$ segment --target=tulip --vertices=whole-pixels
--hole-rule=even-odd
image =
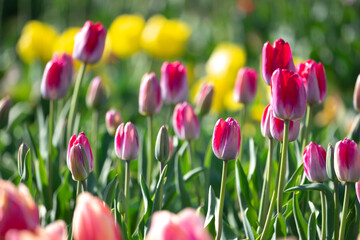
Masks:
[[[211,83],[204,83],[200,88],[200,89],[197,94],[195,99],[196,105],[196,112],[201,116],[205,115],[206,114],[210,111],[213,100],[214,92],[214,85]]]
[[[354,90],[353,97],[353,105],[355,110],[360,111],[360,73],[357,78]]]
[[[317,64],[314,60],[307,60],[306,62],[298,64],[296,67],[296,71],[303,79],[304,84],[306,92],[307,99],[307,103],[311,105],[315,104],[319,104],[323,102],[325,98],[327,90],[325,70],[321,62]]]
[[[93,64],[97,62],[101,59],[104,49],[105,45],[106,31],[101,23],[94,23],[91,21],[86,21],[84,25],[80,31],[76,34],[75,38],[73,54],[73,58],[81,61],[87,63]]]
[[[360,181],[360,151],[357,144],[353,141],[349,140],[346,138],[342,141],[338,141],[335,146],[334,155],[334,164],[335,172],[339,181],[344,182],[355,182]]]
[[[166,162],[168,160],[169,156],[169,137],[168,133],[167,128],[163,125],[160,129],[157,136],[155,148],[155,157],[158,161],[162,162]]]
[[[121,230],[115,221],[113,216],[110,210],[106,204],[100,199],[91,195],[91,194],[86,192],[79,195],[77,199],[72,223],[73,235],[75,240],[91,239],[94,240],[102,240],[106,239],[113,240],[122,240]]]
[[[122,119],[120,113],[114,110],[108,110],[105,117],[105,122],[107,130],[109,134],[109,135],[114,136],[117,128],[122,123]]]
[[[291,71],[283,69],[277,69],[273,74],[271,78],[271,104],[273,111],[274,117],[285,120],[294,120],[301,119],[305,115],[306,107],[306,92],[301,77],[297,74]]]
[[[167,240],[171,239],[184,240],[210,240],[211,236],[203,226],[204,224],[204,220],[202,216],[197,213],[194,209],[190,208],[186,208],[176,215],[168,211],[161,211],[155,212],[152,218],[151,223],[150,229],[145,239],[148,240]]]
[[[186,102],[184,102],[176,105],[173,115],[173,127],[176,134],[179,139],[184,140],[190,140],[197,139],[199,135],[200,131],[198,119],[191,105]]]
[[[281,142],[283,141],[284,124],[284,120],[279,119],[273,116],[273,113],[270,117],[270,128],[271,136],[278,141]],[[290,121],[289,128],[288,142],[290,142],[294,141],[298,138],[300,127],[300,120],[293,120],[295,121]]]
[[[12,104],[11,98],[10,97],[6,97],[0,100],[0,129],[4,128],[8,125],[8,121],[10,109]]]
[[[270,103],[264,110],[263,113],[261,120],[261,132],[264,137],[272,138],[272,136],[270,130],[270,119],[273,115],[271,105]]]
[[[295,68],[290,47],[289,44],[282,39],[279,39],[274,42],[273,46],[268,42],[265,43],[262,50],[262,74],[265,82],[269,85],[271,85],[271,78],[274,71],[278,69],[286,69],[290,71],[295,71]]]
[[[161,89],[157,78],[154,72],[149,74],[147,72],[143,77],[141,81],[139,93],[139,110],[140,114],[145,115],[151,115],[155,114],[159,112],[162,106],[162,105]]]
[[[172,63],[164,62],[161,68],[161,78],[160,82],[162,97],[165,103],[175,104],[182,101],[186,101],[188,94],[188,88],[187,71],[185,66],[177,61]]]
[[[5,237],[5,240],[50,240],[48,239],[55,240],[66,240],[68,236],[67,235],[67,227],[64,221],[60,220],[57,221],[50,224],[44,228],[38,227],[34,230],[36,231],[22,230],[13,230],[15,229],[8,231],[8,232]]]
[[[257,78],[258,78],[256,70],[250,68],[244,67],[239,70],[237,74],[234,90],[233,95],[235,101],[246,104],[252,102],[255,96],[257,88]]]
[[[102,81],[100,77],[95,77],[91,82],[88,89],[86,97],[86,105],[90,108],[94,108],[97,110],[99,110],[105,104],[106,100],[106,93],[102,83]]]
[[[87,177],[89,173],[93,170],[93,156],[91,148],[89,142],[87,138],[82,131],[78,136],[74,135],[70,139],[67,152],[67,165],[72,174],[73,180],[78,181],[84,181]]]
[[[326,152],[324,148],[320,145],[317,144],[313,142],[310,142],[310,144],[306,146],[305,150],[303,153],[303,163],[304,169],[306,176],[310,182],[325,182],[328,178],[326,170]]]
[[[128,161],[137,159],[139,148],[139,144],[138,135],[137,131],[135,127],[131,122],[127,122],[126,124],[122,123],[119,125],[116,131],[115,138],[115,142],[114,146],[116,155],[122,160]]]
[[[27,169],[27,157],[30,152],[29,153],[29,149],[25,143],[22,143],[19,148],[18,153],[18,171],[20,176],[22,180],[24,180],[30,176],[27,176],[26,167]],[[31,160],[31,155],[30,158]]]
[[[43,75],[41,85],[41,93],[43,98],[53,100],[63,98],[66,94],[70,85],[72,80],[73,68],[73,63],[72,58],[67,54],[65,53],[60,55],[55,53],[52,60],[47,63]]]
[[[21,184],[17,187],[9,181],[1,180],[0,178],[0,239],[4,238],[7,232],[12,229],[23,230],[28,230],[33,231],[39,224],[39,213],[38,208],[31,196],[28,189],[25,185]]]

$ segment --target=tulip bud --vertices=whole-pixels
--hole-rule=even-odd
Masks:
[[[11,97],[6,97],[0,100],[0,129],[5,128],[8,124],[8,122],[9,114],[12,102],[10,98]]]
[[[219,119],[216,123],[214,128],[212,140],[212,146],[214,154],[220,159],[225,160],[232,160],[237,158],[239,152],[241,139],[240,127],[237,121],[229,117],[224,121],[223,119]]]
[[[114,110],[111,110],[107,111],[105,118],[106,127],[109,134],[109,135],[114,136],[117,128],[122,122],[122,119],[120,113]]]
[[[358,201],[360,202],[360,182],[356,182],[355,185],[356,193]]]
[[[198,119],[191,105],[186,102],[182,102],[184,103],[178,103],[175,108],[174,110],[173,117],[173,127],[176,134],[179,139],[184,140],[188,140],[197,139],[199,135],[200,131]]]
[[[326,152],[322,146],[317,144],[313,142],[310,142],[310,144],[306,146],[304,151],[303,154],[303,163],[304,169],[306,176],[310,182],[325,182],[328,178],[326,170]]]
[[[141,81],[139,93],[139,110],[140,114],[145,115],[151,115],[155,114],[159,112],[162,106],[162,104],[161,89],[157,78],[154,72],[149,74],[146,73],[143,77]]]
[[[121,189],[118,196],[118,201],[117,208],[118,212],[122,215],[126,213],[127,206],[126,204],[126,200],[123,190]]]
[[[88,175],[93,169],[93,157],[91,148],[88,140],[85,134],[82,131],[78,136],[74,135],[70,139],[67,152],[67,165],[72,174],[73,180],[78,181],[82,181],[86,179]]]
[[[197,94],[195,99],[196,105],[196,112],[201,116],[205,115],[210,111],[213,99],[214,93],[214,88],[213,84],[209,83],[204,83],[200,88],[200,89]]]
[[[282,142],[283,141],[284,121],[273,116],[273,114],[271,114],[270,119],[270,128],[271,136],[278,141]],[[290,142],[294,141],[298,138],[299,134],[300,126],[300,120],[296,120],[292,121],[290,119],[288,138],[288,142]]]
[[[106,100],[106,94],[100,77],[95,77],[91,82],[88,89],[86,97],[86,105],[91,108],[94,108],[98,110],[105,104]]]
[[[360,111],[360,73],[357,78],[354,90],[353,97],[353,105],[355,110]]]
[[[265,82],[269,85],[271,85],[271,78],[274,71],[278,69],[286,69],[290,71],[295,71],[295,68],[290,47],[289,44],[282,39],[279,39],[274,42],[273,46],[268,42],[265,43],[262,50],[262,74]]]
[[[338,182],[338,180],[335,172],[334,165],[334,149],[331,144],[328,144],[327,152],[326,157],[326,167],[327,175],[330,180],[334,182]]]
[[[346,138],[342,141],[338,141],[335,146],[334,155],[334,166],[335,172],[339,181],[344,182],[356,182],[360,180],[360,151],[357,144],[353,141],[349,140]]]
[[[250,68],[244,67],[239,70],[237,74],[234,90],[233,95],[235,101],[241,103],[247,104],[252,102],[256,94],[257,86],[257,81],[258,75],[256,71],[256,70]]]
[[[89,192],[85,192],[80,194],[77,198],[72,224],[73,234],[75,240],[91,239],[96,240],[103,240],[107,239],[116,240],[122,240],[121,230],[115,221],[113,216],[110,210],[106,204],[104,204],[102,200],[98,198],[93,196]]]
[[[46,65],[43,75],[40,89],[43,98],[53,100],[59,99],[65,97],[72,79],[73,69],[73,62],[71,56],[65,53],[61,54],[57,54],[55,53],[53,57]]]
[[[28,155],[29,151],[29,149],[25,143],[22,143],[19,148],[18,153],[18,169],[20,177],[23,179],[27,177],[26,174],[26,156]]]
[[[316,104],[321,104],[324,100],[326,95],[327,89],[326,81],[325,70],[321,62],[317,64],[314,60],[307,60],[306,62],[298,64],[296,67],[296,71],[303,79],[304,84],[306,92],[307,99],[307,103],[311,105]]]
[[[99,61],[101,58],[104,50],[106,34],[106,30],[101,23],[94,23],[91,21],[86,21],[84,25],[79,32],[75,36],[73,52],[73,58],[81,61],[87,63],[93,64]]]
[[[161,68],[161,78],[160,82],[162,97],[165,103],[175,104],[182,101],[186,101],[188,93],[188,87],[187,72],[186,67],[179,62],[175,62],[171,63],[167,62],[164,62]]]
[[[273,115],[271,107],[271,104],[270,104],[264,109],[263,114],[261,120],[261,132],[264,137],[272,138],[272,136],[270,130],[270,117]]]
[[[169,138],[167,130],[165,126],[163,125],[160,129],[157,136],[155,147],[155,157],[158,161],[162,162],[166,162],[168,160],[169,156]]]
[[[306,107],[306,93],[304,85],[302,80],[300,76],[294,72],[283,69],[277,69],[273,74],[271,78],[271,104],[273,111],[274,117],[285,120],[294,120],[301,119],[305,115]]]
[[[139,146],[138,134],[136,128],[131,122],[127,122],[126,125],[122,122],[117,129],[115,136],[114,148],[115,150],[116,155],[122,160],[136,160],[138,156]]]

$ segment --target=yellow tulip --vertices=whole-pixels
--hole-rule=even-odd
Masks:
[[[77,33],[81,28],[76,27],[72,27],[65,30],[60,36],[56,42],[54,48],[54,52],[67,53],[71,55],[72,55],[74,44],[74,40],[75,36]]]
[[[191,34],[190,27],[185,23],[179,20],[169,20],[164,17],[160,15],[155,15],[148,20],[142,33],[141,40],[141,47],[150,55],[156,58],[160,58],[165,59],[174,58],[178,57],[182,55],[185,49],[186,44]]]
[[[16,48],[19,55],[22,60],[27,63],[31,63],[33,61],[38,58],[45,62],[51,59],[53,52],[54,43],[55,43],[58,37],[56,30],[48,24],[33,20],[35,21],[29,21],[24,27],[20,39],[18,40]]]

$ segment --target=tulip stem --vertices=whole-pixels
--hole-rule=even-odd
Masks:
[[[220,240],[221,239],[222,231],[222,222],[223,216],[222,218],[223,212],[224,203],[225,195],[225,191],[227,175],[228,161],[224,159],[223,163],[222,178],[221,182],[220,197],[220,203],[218,211],[218,222],[217,231],[216,240]]]
[[[52,153],[52,149],[53,147],[52,142],[53,136],[54,116],[54,100],[50,100],[49,105],[49,129],[48,138],[49,136],[48,143],[48,171],[49,177],[48,175],[49,183],[48,181],[49,200],[49,209],[53,208],[52,207],[52,188],[53,172]]]
[[[264,226],[266,216],[269,203],[270,193],[271,174],[272,170],[272,157],[274,141],[272,138],[268,138],[269,146],[267,160],[266,167],[265,171],[266,171],[265,181],[263,185],[261,197],[259,214],[259,218],[258,220],[260,224],[260,228]]]
[[[72,96],[70,109],[68,123],[67,133],[67,137],[70,138],[73,132],[73,126],[74,116],[76,108],[78,95],[82,80],[83,79],[86,67],[86,63],[84,62],[83,62],[80,68],[75,84],[74,91]]]
[[[247,105],[245,104],[244,103],[243,107],[240,112],[240,118],[239,123],[240,121],[239,125],[242,130],[243,128],[243,126],[245,122],[246,117],[246,113]],[[243,141],[240,141],[240,145],[239,152],[237,160],[240,162],[241,162],[243,151],[243,142],[245,142],[245,138],[243,134],[243,131],[241,131],[241,140]]]
[[[87,185],[86,180],[82,180],[84,181],[80,181],[83,189],[83,192],[87,191]]]
[[[302,153],[304,150],[306,145],[308,144],[309,140],[310,133],[312,121],[312,105],[307,105],[307,112],[305,126],[305,134],[303,139],[302,140]]]
[[[128,206],[126,209],[125,216],[125,221],[127,224],[128,226],[128,215],[129,199],[129,189],[130,171],[130,160],[126,160],[125,163],[126,168],[125,173],[125,188],[124,192],[126,204],[126,206]]]
[[[99,114],[98,110],[94,109],[93,111],[92,122],[92,136],[91,134],[92,140],[93,158],[94,173],[97,177],[99,175],[98,170],[97,153],[97,146],[98,124]]]
[[[322,216],[322,222],[321,235],[321,239],[324,240],[325,240],[326,236],[326,224],[327,226],[326,219],[326,208],[325,203],[326,205],[325,200],[326,202],[325,197],[325,193],[322,191],[320,191],[321,200]]]
[[[335,214],[334,225],[334,238],[335,240],[338,239],[339,231],[339,197],[338,184],[339,184],[336,180],[334,183],[334,210]]]
[[[290,120],[284,120],[283,142],[282,146],[281,159],[279,175],[279,181],[277,191],[277,213],[281,215],[282,209],[283,192],[284,188],[285,180],[286,166],[286,162],[288,146],[288,138],[289,132]]]
[[[153,120],[152,115],[150,115],[147,117],[148,123],[148,149],[147,168],[147,184],[149,188],[150,188],[152,177],[152,170],[154,154],[153,150]]]
[[[159,206],[159,210],[163,209],[162,208],[162,204],[163,194],[164,184],[161,184],[160,187],[160,191]],[[166,164],[164,163],[166,162],[160,162],[160,172],[159,177],[161,177],[162,172],[163,174],[163,169],[164,169]]]
[[[275,205],[276,196],[276,192],[274,191],[272,195],[272,196],[268,213],[267,214],[267,215],[264,227],[263,226],[263,231],[260,240],[264,240],[267,234],[267,232],[269,228],[271,220]]]
[[[192,157],[192,153],[191,142],[192,141],[188,140],[187,143],[188,158],[189,158],[191,170],[195,169]],[[199,188],[199,184],[196,177],[195,176],[194,182],[196,194],[197,198],[198,204],[199,207],[201,204],[201,196]]]
[[[79,181],[77,181],[77,187],[76,194],[75,203],[76,201],[76,200],[79,195],[81,191],[81,182]],[[73,232],[74,234],[74,229],[72,229],[71,232],[71,238],[69,239],[73,240],[74,239]]]
[[[345,232],[346,220],[346,216],[348,212],[348,206],[350,194],[350,190],[351,184],[350,182],[346,182],[345,185],[345,194],[344,198],[342,214],[340,226],[339,238],[337,239],[341,240],[345,239]]]

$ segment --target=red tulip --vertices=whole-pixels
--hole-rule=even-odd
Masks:
[[[272,136],[270,130],[270,118],[273,114],[271,106],[271,104],[270,104],[264,109],[263,114],[261,120],[261,132],[264,137],[272,138]]]
[[[26,230],[10,230],[6,235],[5,240],[50,240],[48,239],[55,240],[67,240],[67,227],[64,221],[60,220],[57,221],[50,224],[45,228],[37,227],[36,230],[32,231]]]
[[[279,39],[274,42],[273,46],[268,42],[265,43],[262,50],[262,74],[265,82],[269,85],[271,85],[271,77],[274,71],[278,69],[286,69],[291,71],[295,71],[295,67],[293,61],[290,45],[282,39]]]
[[[294,120],[301,119],[305,115],[306,107],[306,93],[304,85],[302,80],[300,76],[294,72],[283,69],[277,69],[273,74],[271,78],[271,104],[273,111],[275,117],[280,119],[287,120]]]
[[[109,110],[106,114],[105,118],[105,122],[107,130],[109,134],[109,135],[114,136],[117,128],[122,123],[122,119],[120,113],[114,110]]]
[[[186,102],[182,102],[184,103],[178,103],[175,108],[174,110],[173,117],[173,127],[175,132],[179,139],[184,140],[188,140],[197,139],[199,135],[200,131],[200,129],[198,119],[191,105]]]
[[[118,157],[123,160],[136,160],[138,155],[139,148],[139,144],[138,135],[136,128],[131,122],[127,122],[126,125],[122,122],[117,129],[115,136],[115,140],[114,144],[115,152]]]
[[[327,180],[328,178],[326,170],[326,152],[324,148],[320,145],[317,144],[313,142],[310,142],[310,144],[306,146],[304,151],[303,154],[303,163],[304,169],[306,176],[310,182],[323,182]]]
[[[334,166],[335,172],[339,181],[346,182],[355,182],[360,181],[360,151],[356,142],[350,140],[346,138],[342,141],[338,141],[335,146],[334,155]]]
[[[237,121],[229,117],[224,121],[223,119],[219,119],[215,125],[213,133],[212,142],[212,146],[214,154],[220,159],[225,160],[232,160],[237,158],[239,152],[241,139],[240,127]]]
[[[296,67],[296,71],[303,79],[307,97],[307,103],[311,105],[314,104],[319,104],[323,102],[325,98],[327,90],[325,70],[321,62],[317,64],[314,60],[307,60],[306,62],[298,64]]]
[[[357,78],[354,90],[353,97],[353,105],[355,110],[360,111],[360,73]]]
[[[234,100],[240,103],[244,103],[244,104],[252,102],[256,94],[257,86],[257,81],[258,75],[256,71],[256,70],[249,68],[245,67],[243,68],[242,68],[238,71],[233,94],[234,98]]]
[[[157,78],[154,72],[149,74],[147,72],[143,77],[141,81],[139,93],[139,112],[143,115],[152,115],[157,113],[161,110],[162,104],[161,89]]]
[[[271,136],[278,141],[282,142],[283,141],[284,121],[273,116],[273,114],[271,114],[270,119],[270,128]],[[288,141],[289,142],[295,141],[298,137],[300,128],[300,120],[296,120],[292,121],[290,120],[289,130]]]
[[[87,93],[86,98],[86,105],[91,108],[99,109],[103,107],[106,101],[106,93],[100,77],[95,77],[90,83]]]

